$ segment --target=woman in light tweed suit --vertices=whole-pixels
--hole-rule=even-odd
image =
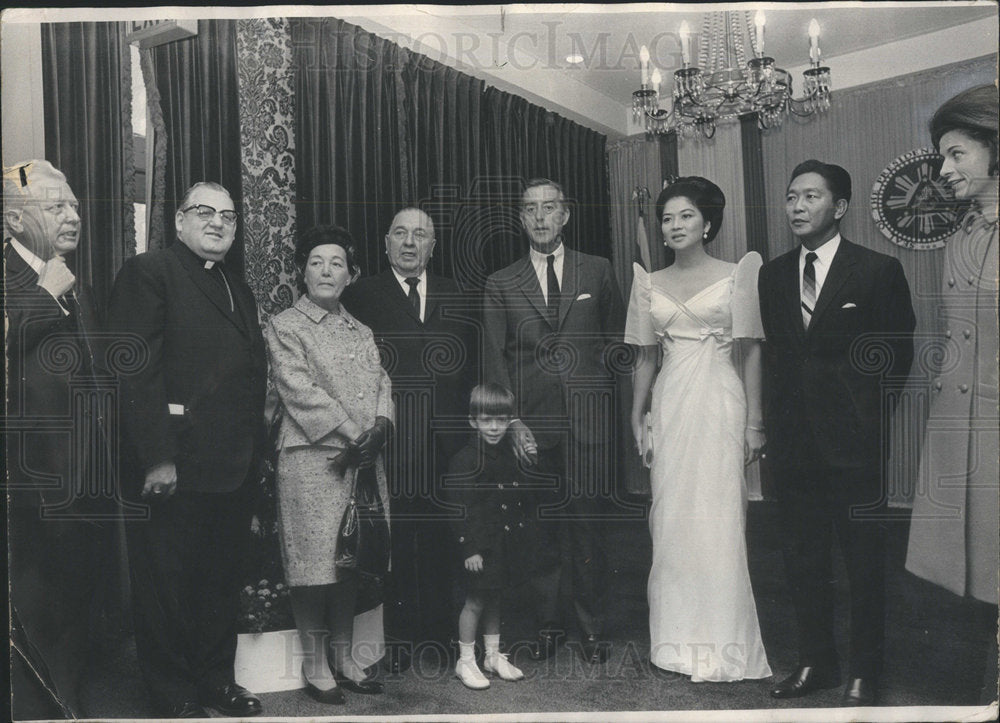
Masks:
[[[295,259],[306,290],[293,307],[270,319],[266,334],[274,383],[285,410],[278,441],[277,507],[282,556],[294,614],[304,653],[303,670],[309,696],[324,703],[344,703],[342,688],[359,693],[381,693],[381,684],[367,679],[363,669],[352,656],[352,637],[358,582],[354,574],[336,569],[334,559],[338,527],[351,493],[350,470],[343,478],[328,461],[354,442],[363,458],[374,459],[381,496],[387,500],[385,472],[381,453],[393,414],[389,378],[381,365],[372,332],[340,306],[339,300],[344,288],[359,276],[353,241],[345,229],[321,225],[306,232],[296,246]],[[364,641],[374,646],[382,641]]]

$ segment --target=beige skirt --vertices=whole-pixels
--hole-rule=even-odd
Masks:
[[[287,585],[296,586],[322,585],[337,582],[340,578],[334,562],[338,529],[351,494],[351,479],[345,480],[332,470],[328,458],[335,456],[341,449],[313,446],[282,449],[279,457],[277,475],[277,518],[281,552]],[[383,503],[387,506],[387,493],[384,467],[380,458],[376,467],[379,490]]]

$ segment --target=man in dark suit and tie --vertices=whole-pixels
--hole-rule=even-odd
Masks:
[[[394,217],[384,240],[390,268],[379,274],[361,279],[347,288],[342,301],[349,312],[372,329],[391,381],[397,421],[387,449],[392,570],[385,607],[387,635],[393,644],[386,659],[386,668],[397,673],[409,669],[411,654],[422,645],[436,645],[440,655],[450,655],[450,643],[457,614],[453,588],[458,546],[451,538],[448,516],[454,514],[443,501],[440,479],[450,458],[462,445],[468,429],[466,420],[468,399],[476,366],[476,322],[468,301],[453,281],[426,271],[436,243],[433,221],[424,211],[413,207],[400,210]]]
[[[80,206],[64,175],[47,161],[35,160],[14,165],[4,176],[4,308],[6,325],[6,371],[5,440],[11,618],[11,679],[13,714],[17,718],[83,717],[81,685],[88,662],[88,636],[93,604],[109,542],[106,519],[114,513],[103,427],[90,395],[99,391],[95,375],[103,360],[95,346],[99,328],[89,289],[84,288],[68,265],[80,241]]]
[[[206,706],[235,717],[261,713],[260,700],[234,682],[240,579],[249,542],[252,484],[263,439],[266,357],[254,298],[248,286],[222,265],[234,239],[238,217],[228,191],[217,183],[201,182],[189,188],[175,215],[177,242],[165,249],[145,252],[124,263],[113,289],[108,322],[112,330],[143,339],[148,359],[138,372],[120,376],[124,466],[123,496],[148,503],[149,518],[127,524],[136,644],[140,668],[158,713],[171,717],[207,717]]]
[[[573,602],[582,640],[581,651],[585,661],[599,663],[606,660],[610,646],[600,640],[603,626],[602,603],[605,595],[603,534],[597,521],[603,502],[613,494],[608,486],[615,475],[612,452],[616,425],[615,380],[606,362],[609,345],[619,341],[625,320],[621,298],[609,260],[565,248],[562,232],[571,215],[561,185],[547,179],[530,180],[521,197],[521,220],[530,242],[529,254],[487,278],[484,295],[485,379],[514,391],[521,421],[533,431],[538,443],[538,472],[556,481],[542,497],[537,513],[552,550],[559,550],[564,540],[571,556]],[[558,637],[557,604],[561,569],[536,576],[535,585],[539,598],[539,640],[532,652],[534,659],[545,659],[554,652]]]
[[[768,444],[785,539],[785,564],[798,626],[799,668],[770,692],[774,698],[793,698],[841,684],[841,673],[834,641],[832,535],[836,533],[849,576],[851,617],[848,678],[842,701],[847,705],[869,705],[875,701],[884,645],[884,530],[886,492],[882,483],[888,437],[886,430],[894,399],[886,390],[905,381],[913,358],[912,335],[916,323],[906,279],[898,260],[852,243],[840,235],[839,227],[851,197],[851,178],[844,168],[810,159],[793,169],[784,204],[791,228],[800,245],[762,267],[759,277],[760,306],[765,334],[765,416]]]

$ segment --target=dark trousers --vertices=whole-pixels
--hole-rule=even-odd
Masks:
[[[599,635],[603,632],[606,592],[606,550],[601,513],[609,495],[604,487],[612,477],[608,470],[611,463],[608,445],[580,445],[564,439],[554,447],[539,450],[538,462],[534,469],[538,473],[537,484],[545,489],[536,489],[534,496],[537,501],[535,512],[540,536],[544,546],[560,552],[560,561],[554,571],[540,570],[533,580],[532,585],[538,598],[537,614],[539,626],[548,626],[558,622],[560,618],[558,607],[560,587],[569,581],[575,617],[581,633]]]
[[[14,711],[22,718],[43,718],[58,710],[65,715],[84,716],[81,685],[91,661],[91,631],[97,619],[110,545],[110,523],[80,519],[40,519],[38,507],[12,505],[9,509],[9,575],[12,612],[12,640],[16,645],[11,680]]]
[[[458,545],[453,541],[445,510],[428,499],[410,499],[392,496],[389,503],[391,535],[391,570],[386,595],[385,616],[386,634],[389,639],[416,647],[425,642],[433,642],[447,646],[452,637],[457,614],[453,588]]]
[[[835,583],[832,561],[832,536],[836,534],[848,574],[850,593],[850,633],[849,676],[871,678],[879,674],[883,658],[885,609],[884,559],[885,535],[885,501],[878,472],[868,469],[833,469],[813,466],[776,470],[776,489],[783,526],[785,567],[798,625],[800,665],[838,665],[834,636],[834,609]]]
[[[246,483],[239,491],[225,493],[178,492],[167,500],[150,503],[150,519],[126,523],[135,635],[139,664],[154,706],[160,709],[197,699],[199,690],[222,685],[233,680],[240,598],[239,591],[249,543],[250,491]]]

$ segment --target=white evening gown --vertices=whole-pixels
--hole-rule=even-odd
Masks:
[[[650,613],[651,661],[660,668],[690,675],[693,682],[769,678],[771,674],[762,642],[748,567],[745,533],[747,494],[743,465],[746,396],[732,359],[733,338],[763,338],[756,287],[760,256],[750,252],[729,275],[685,300],[678,299],[653,276],[636,264],[625,335],[627,343],[662,346],[663,363],[653,387],[651,408],[653,453],[651,471],[652,504],[649,521],[653,553],[647,590]]]

